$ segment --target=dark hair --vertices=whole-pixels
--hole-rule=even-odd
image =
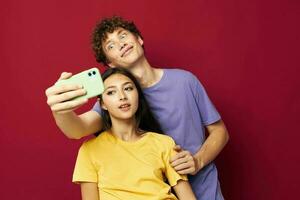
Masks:
[[[129,71],[125,69],[120,67],[115,67],[117,68],[110,68],[105,71],[102,75],[103,82],[104,81],[109,77],[114,74],[121,74],[127,77],[132,80],[137,89],[138,95],[138,108],[135,114],[136,120],[136,128],[138,128],[144,131],[147,131],[159,133],[163,133],[159,124],[155,118],[154,117],[151,111],[140,86],[137,80]],[[103,129],[102,131],[110,129],[112,125],[111,121],[110,116],[107,110],[102,109],[101,115],[102,117]],[[99,99],[100,106],[101,105],[102,97],[101,95]]]
[[[93,31],[92,36],[92,46],[96,59],[97,62],[102,63],[107,66],[109,61],[106,56],[103,50],[102,46],[102,42],[104,42],[107,37],[107,33],[112,33],[118,28],[122,28],[129,31],[137,36],[142,38],[140,31],[137,28],[135,24],[131,21],[127,21],[122,18],[122,17],[118,16],[114,16],[112,17],[103,19],[99,22],[97,24]]]

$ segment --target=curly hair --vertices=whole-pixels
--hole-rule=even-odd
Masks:
[[[102,47],[102,43],[107,39],[107,33],[112,33],[118,28],[122,28],[129,31],[137,36],[138,36],[143,39],[140,32],[132,21],[127,21],[122,18],[123,17],[117,16],[112,16],[114,17],[106,18],[102,19],[96,26],[93,31],[92,36],[92,46],[95,56],[97,62],[102,63],[107,66],[109,61],[106,56],[104,52]]]

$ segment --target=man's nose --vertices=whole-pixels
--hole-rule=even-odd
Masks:
[[[120,50],[121,50],[127,46],[127,43],[123,42],[120,42]]]

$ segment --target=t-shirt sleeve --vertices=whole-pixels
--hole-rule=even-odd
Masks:
[[[80,148],[78,154],[74,170],[72,182],[78,183],[79,182],[98,182],[97,170],[95,168],[92,162],[88,153],[88,151],[86,143],[84,143]]]
[[[198,109],[200,113],[202,120],[202,122],[204,126],[209,125],[218,121],[222,118],[211,101],[206,92],[205,89],[201,83],[196,76],[191,73],[191,78],[190,82],[192,91],[196,101]]]
[[[92,111],[95,111],[101,116],[102,111],[99,101],[97,101],[94,105],[92,109]]]
[[[175,186],[179,180],[188,180],[186,175],[181,175],[177,173],[170,163],[170,158],[177,153],[173,149],[173,148],[175,145],[175,143],[173,139],[169,137],[166,137],[168,138],[164,141],[165,151],[163,156],[165,167],[165,175],[168,181],[171,186]]]

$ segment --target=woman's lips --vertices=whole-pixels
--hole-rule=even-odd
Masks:
[[[123,105],[119,106],[119,109],[123,111],[128,111],[130,108],[130,104],[121,104]]]

